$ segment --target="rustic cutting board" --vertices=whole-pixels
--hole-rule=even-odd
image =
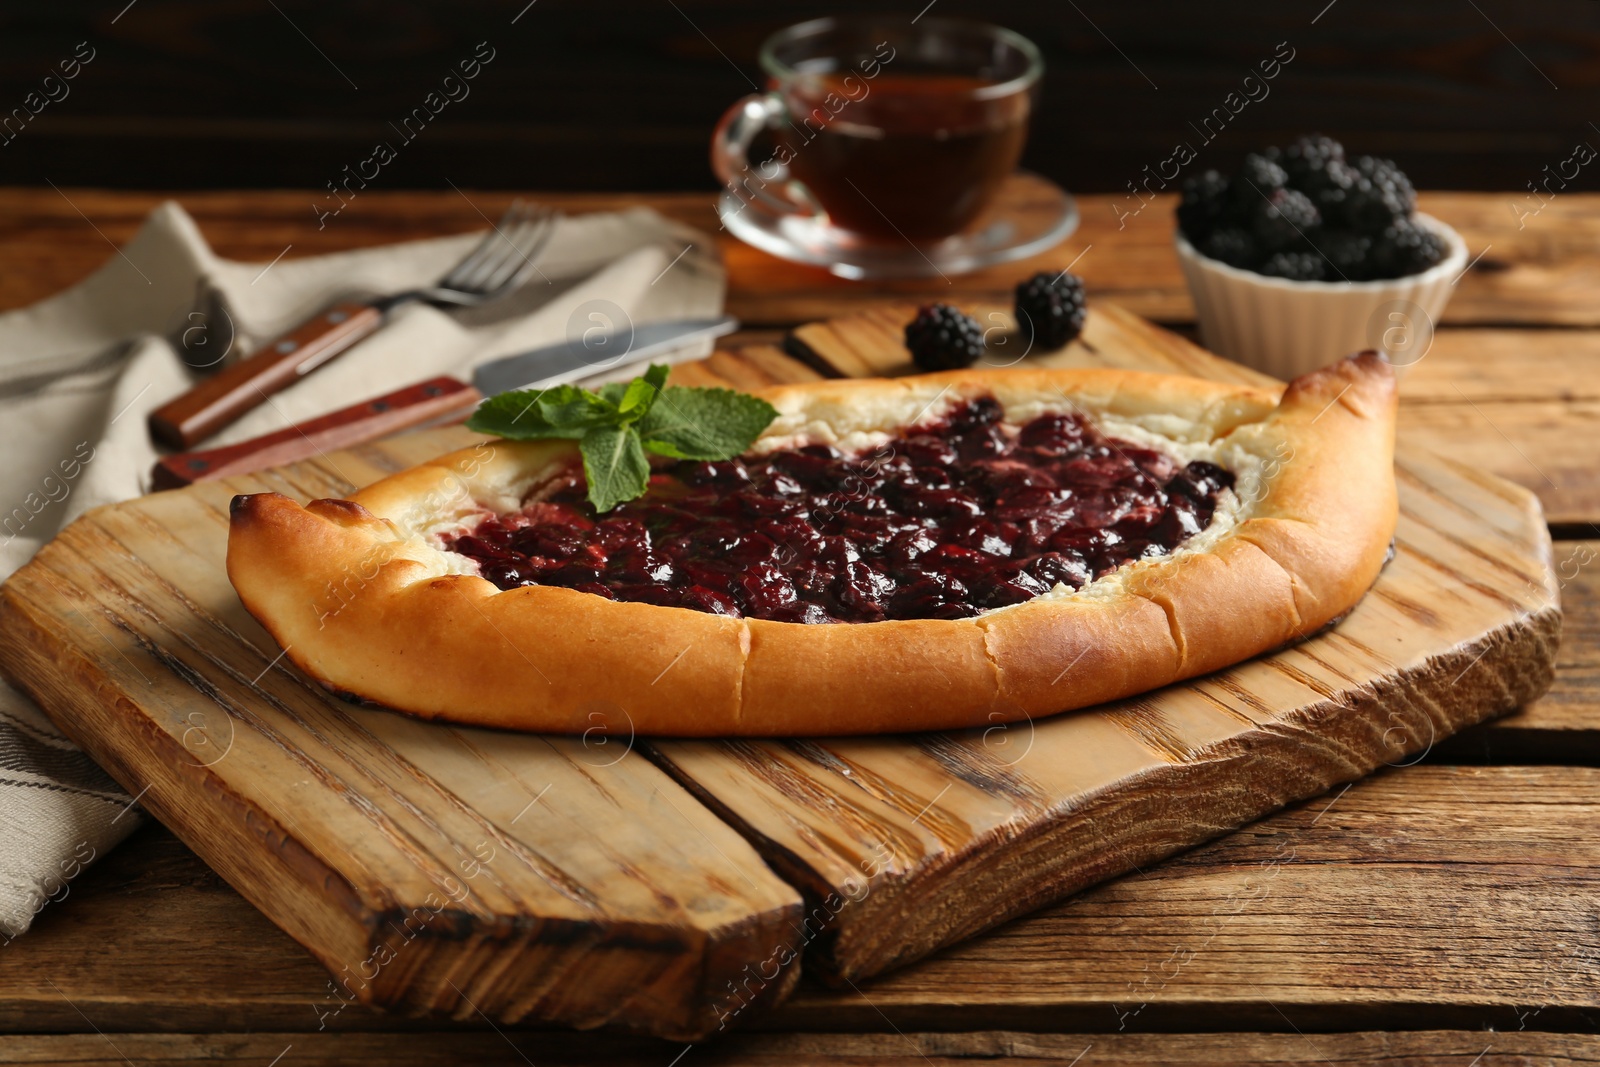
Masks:
[[[1172,853],[1384,764],[1410,762],[1447,734],[1534,697],[1549,684],[1560,619],[1547,534],[1531,494],[1476,470],[1403,447],[1398,470],[1403,511],[1395,557],[1367,598],[1338,629],[1269,657],[1150,695],[1047,720],[958,733],[840,740],[651,742],[624,737],[542,738],[424,723],[336,702],[298,674],[238,603],[222,571],[228,501],[234,493],[274,490],[304,499],[339,494],[463,442],[463,429],[419,433],[254,476],[146,497],[81,518],[0,590],[0,667],[216,870],[327,965],[332,975],[319,1014],[335,1014],[352,998],[418,1013],[627,1027],[688,1039],[744,1022],[788,992],[803,966],[828,979],[855,982],[1086,886]],[[1083,341],[1029,363],[1129,366],[1258,381],[1258,377],[1114,308],[1097,308]],[[819,372],[897,374],[909,368],[897,337],[906,313],[897,309],[801,328],[789,348]],[[679,368],[677,379],[753,386],[813,374],[779,350],[760,346]]]

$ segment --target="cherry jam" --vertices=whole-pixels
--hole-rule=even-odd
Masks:
[[[534,584],[562,586],[604,597],[752,618],[809,623],[961,618],[1030,599],[1062,583],[1074,589],[1131,561],[1164,555],[1210,524],[1219,493],[1233,485],[1232,474],[1206,461],[1181,465],[1163,453],[1105,436],[1077,414],[1044,414],[1016,430],[1002,425],[998,401],[980,397],[960,405],[939,421],[912,427],[880,447],[851,455],[822,444],[714,463],[679,462],[652,475],[647,494],[600,517],[588,503],[582,470],[577,468],[519,513],[485,518],[473,531],[447,538],[445,546],[478,562],[482,576],[504,590]]]

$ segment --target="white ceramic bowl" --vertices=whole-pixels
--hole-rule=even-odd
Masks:
[[[1444,237],[1448,250],[1444,260],[1425,272],[1396,279],[1358,282],[1305,282],[1265,276],[1231,266],[1198,253],[1179,232],[1175,238],[1177,252],[1197,311],[1202,342],[1212,351],[1285,380],[1327,365],[1352,353],[1367,349],[1382,350],[1399,373],[1422,358],[1432,343],[1434,328],[1468,259],[1465,242],[1455,230],[1431,216],[1415,212],[1414,221]]]

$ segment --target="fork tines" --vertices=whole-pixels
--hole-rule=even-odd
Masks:
[[[492,296],[521,282],[535,267],[536,259],[554,231],[560,212],[538,205],[530,205],[519,199],[513,202],[501,218],[463,260],[437,283],[437,287],[471,295]]]

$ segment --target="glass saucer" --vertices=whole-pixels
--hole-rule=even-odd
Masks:
[[[1073,197],[1047,178],[1020,170],[1005,180],[992,207],[959,234],[934,242],[873,243],[830,225],[826,217],[772,214],[744,203],[731,192],[723,191],[717,210],[726,230],[747,243],[782,259],[825,268],[837,276],[855,280],[946,276],[971,272],[988,266],[1032,256],[1053,247],[1077,230],[1080,215]]]

